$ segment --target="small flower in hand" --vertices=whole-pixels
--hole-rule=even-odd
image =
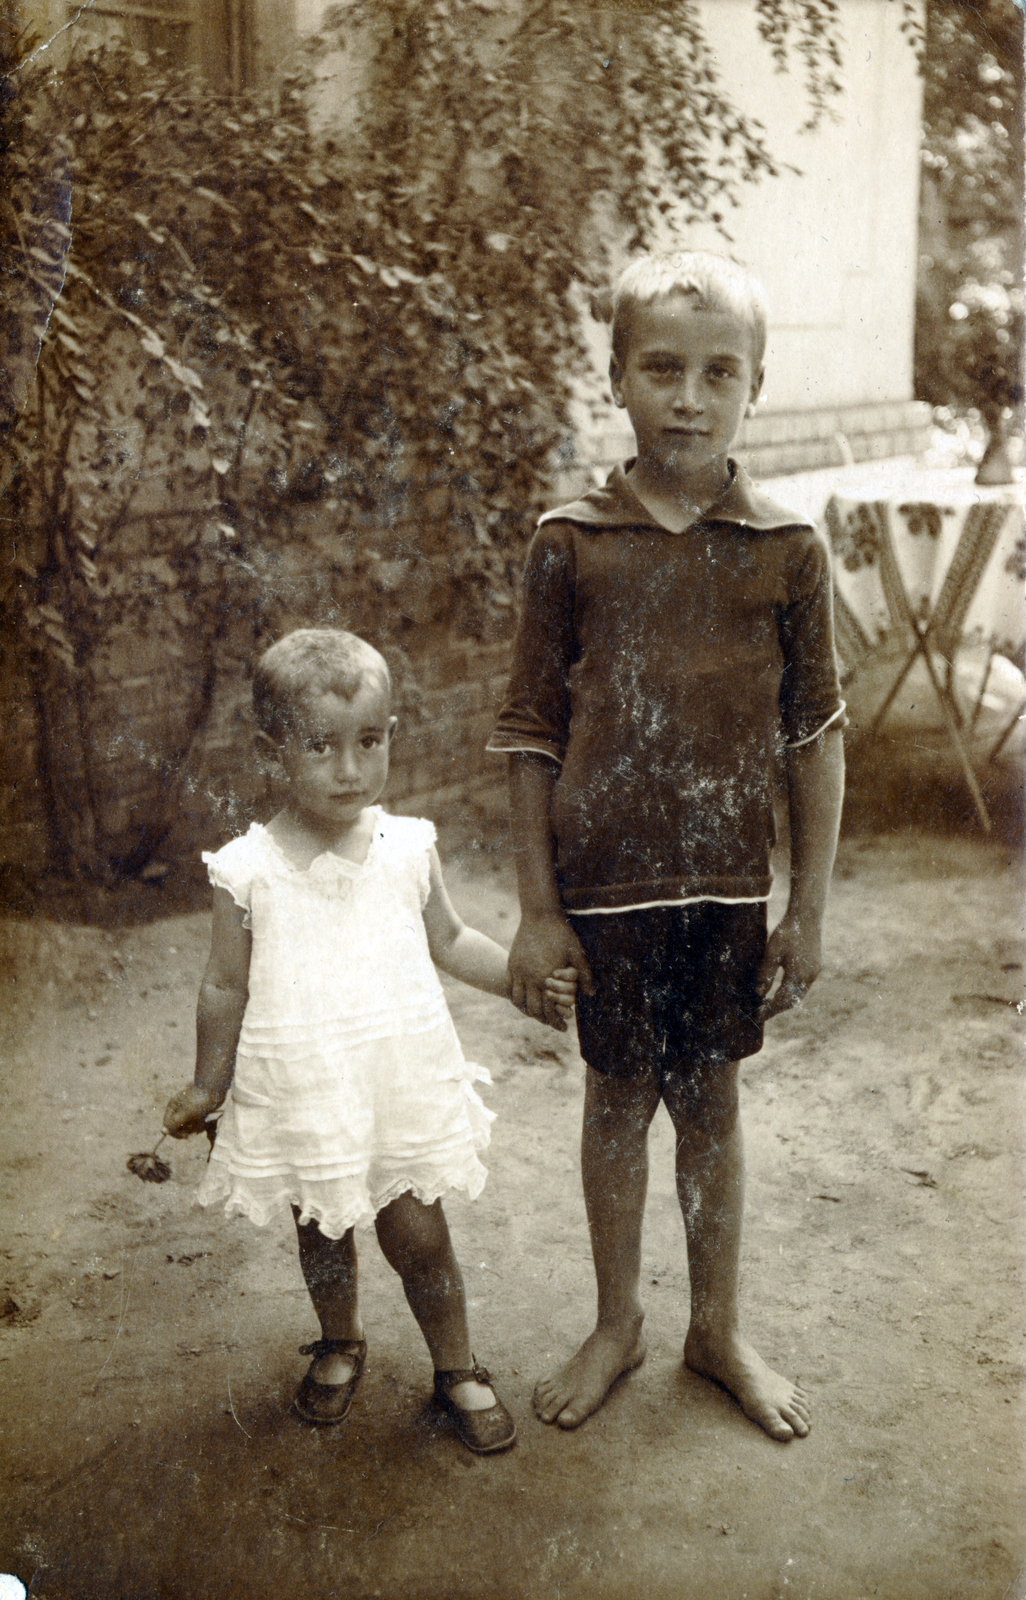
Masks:
[[[156,1155],[156,1150],[167,1135],[163,1132],[152,1152],[137,1153],[130,1156],[126,1164],[128,1170],[144,1181],[162,1183],[169,1180],[171,1176],[170,1166]]]

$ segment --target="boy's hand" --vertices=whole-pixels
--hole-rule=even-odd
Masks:
[[[559,969],[548,976],[545,981],[544,991],[545,1021],[557,1031],[566,1031],[567,1025],[574,1012],[577,983],[576,969],[569,967]]]
[[[561,914],[554,912],[522,916],[509,956],[510,997],[515,1006],[529,1016],[558,1027],[558,1022],[551,1022],[546,1009],[546,987],[548,979],[570,968],[574,969],[578,986],[588,995],[594,992],[593,980],[586,957],[578,939]],[[559,1016],[558,1011],[550,1001],[553,1013]]]
[[[206,1131],[206,1118],[209,1113],[217,1109],[222,1102],[214,1091],[201,1089],[194,1085],[190,1085],[174,1095],[168,1103],[163,1120],[163,1128],[171,1137],[179,1139]]]
[[[764,1022],[777,1015],[800,1004],[822,968],[821,931],[818,921],[811,927],[809,917],[800,922],[785,914],[768,939],[765,955],[758,972],[756,989],[763,1002],[759,1012],[759,1021]],[[770,997],[770,991],[779,970],[782,974],[780,984]]]

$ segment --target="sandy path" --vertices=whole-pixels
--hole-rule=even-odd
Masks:
[[[349,1424],[337,1431],[304,1430],[286,1409],[304,1364],[295,1347],[315,1333],[287,1225],[264,1232],[189,1208],[203,1156],[198,1142],[173,1148],[174,1183],[145,1187],[125,1171],[125,1157],[154,1136],[168,1089],[189,1073],[193,1002],[209,924],[201,913],[111,932],[35,921],[10,927],[16,979],[4,1050],[7,1088],[0,1149],[5,1225],[0,1361],[6,1423],[0,1461],[0,1564],[47,1600],[263,1600],[263,1596],[600,1600],[641,1596],[659,1600],[1001,1600],[1023,1562],[1023,1131],[1020,894],[1006,848],[924,835],[848,840],[839,861],[824,974],[803,1010],[775,1023],[768,1048],[743,1071],[749,1183],[743,1298],[750,1330],[766,1353],[814,1392],[811,1438],[782,1448],[765,1438],[720,1391],[681,1370],[687,1280],[667,1118],[655,1124],[645,1254],[651,1356],[586,1427],[569,1437],[534,1422],[528,1402],[537,1372],[587,1331],[594,1296],[576,1158],[583,1074],[574,1046],[465,989],[451,998],[466,1050],[493,1070],[496,1126],[484,1198],[448,1208],[468,1284],[475,1343],[522,1425],[517,1450],[487,1463],[465,1455],[426,1407],[430,1367],[400,1292],[369,1237],[362,1250],[370,1367]],[[507,878],[482,864],[449,875],[464,914],[508,942],[516,919]]]

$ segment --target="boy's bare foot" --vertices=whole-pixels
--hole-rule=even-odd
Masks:
[[[552,1375],[540,1380],[534,1392],[534,1409],[540,1420],[568,1429],[576,1428],[603,1403],[610,1389],[619,1377],[643,1363],[646,1352],[639,1319],[624,1329],[598,1328],[588,1337],[574,1356]]]
[[[796,1436],[805,1438],[810,1430],[810,1400],[805,1391],[768,1366],[747,1339],[736,1333],[721,1341],[702,1337],[689,1331],[684,1348],[685,1363],[693,1371],[720,1384],[733,1396],[748,1417],[759,1425],[774,1439],[785,1442]]]

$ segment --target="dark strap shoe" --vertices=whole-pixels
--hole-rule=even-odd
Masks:
[[[478,1454],[491,1454],[508,1449],[515,1443],[517,1435],[515,1423],[505,1406],[496,1398],[495,1404],[484,1410],[468,1410],[461,1407],[453,1400],[450,1391],[461,1383],[476,1382],[485,1386],[490,1386],[489,1372],[476,1363],[476,1358],[472,1357],[473,1365],[471,1369],[436,1370],[434,1377],[434,1396],[436,1401],[448,1414],[462,1443],[471,1451]]]
[[[316,1360],[328,1354],[345,1355],[354,1362],[353,1371],[348,1380],[340,1384],[323,1384],[313,1379],[308,1371],[300,1385],[293,1403],[297,1414],[307,1422],[319,1425],[339,1424],[348,1415],[356,1388],[363,1373],[367,1350],[366,1341],[322,1339],[299,1349],[301,1354],[312,1356]]]

